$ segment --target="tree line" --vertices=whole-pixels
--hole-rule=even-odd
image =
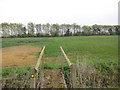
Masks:
[[[48,24],[50,23],[42,24],[35,24],[31,22],[30,22],[25,26],[24,24],[18,23],[8,23],[4,22],[6,23],[1,23],[0,26],[0,37],[6,38],[9,37],[50,37],[67,36],[83,36],[100,35],[119,35],[120,29],[120,25],[97,25],[97,24],[90,26],[85,25],[83,26],[79,25],[75,23],[71,24]]]

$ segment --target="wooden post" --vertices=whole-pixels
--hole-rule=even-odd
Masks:
[[[42,72],[44,69],[44,53],[43,51],[42,62]]]
[[[41,80],[41,87],[40,88],[44,87],[43,86],[43,82],[44,70],[44,51],[43,53],[42,60],[41,73],[40,80],[41,78],[40,82]]]
[[[30,77],[31,77],[30,88],[35,88],[36,83],[35,82],[35,76],[36,78],[35,72],[36,72],[34,68],[33,68],[31,72],[31,76]],[[33,74],[34,76],[33,78],[32,76]]]
[[[77,88],[76,85],[76,68],[74,64],[73,63],[70,67],[71,71],[71,78],[72,88]]]
[[[34,75],[34,87],[35,89],[36,81],[36,75]]]
[[[37,83],[39,82],[38,77],[39,68],[37,72],[36,70],[36,83],[35,81],[36,85],[35,87],[37,87]]]
[[[62,73],[64,70],[64,60],[62,52],[61,53],[61,61],[62,69]]]
[[[38,80],[37,86],[37,90],[40,88],[41,80],[41,70],[42,70],[40,65],[39,69]]]

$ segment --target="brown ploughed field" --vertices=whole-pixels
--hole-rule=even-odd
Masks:
[[[22,66],[31,65],[35,65],[37,60],[35,60],[36,58],[37,52],[40,52],[41,48],[32,46],[16,46],[14,47],[2,48],[2,67],[15,66]]]

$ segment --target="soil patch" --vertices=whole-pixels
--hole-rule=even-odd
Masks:
[[[63,75],[61,71],[62,70],[45,70],[44,75],[42,80],[42,84],[41,88],[66,88],[66,84],[64,78],[63,79]]]
[[[31,65],[35,65],[36,64],[36,60],[35,62],[37,52],[40,52],[41,49],[39,47],[27,46],[16,46],[14,47],[2,48],[2,67],[15,66],[22,66]]]

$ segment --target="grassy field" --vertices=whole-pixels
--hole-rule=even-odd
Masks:
[[[75,37],[49,37],[31,38],[3,38],[2,41],[2,48],[10,47],[14,46],[23,45],[30,45],[38,47],[46,46],[44,57],[45,57],[45,68],[54,69],[62,68],[61,67],[60,61],[61,59],[61,55],[60,46],[62,46],[65,52],[72,63],[76,63],[76,61],[77,59],[83,61],[81,60],[86,60],[86,62],[89,66],[90,63],[94,64],[95,67],[99,69],[99,65],[103,66],[100,68],[105,69],[110,71],[111,69],[115,72],[117,72],[118,64],[118,36],[77,36]],[[40,51],[39,53],[35,56],[39,56]],[[3,72],[6,72],[5,69],[3,69]],[[65,61],[65,66],[67,66],[67,64]],[[113,67],[110,66],[112,65]]]
[[[59,47],[62,46],[67,55],[71,61],[71,62],[75,63],[78,55],[78,57],[79,59],[84,56],[91,61],[95,63],[107,63],[111,62],[117,64],[118,62],[118,36],[83,36],[79,37],[55,37],[33,38],[3,38],[2,41],[2,46],[3,48],[8,47],[22,45],[31,45],[41,47],[45,45],[46,46],[45,53],[45,57],[53,57],[53,59],[57,57],[61,56],[61,52]]]

